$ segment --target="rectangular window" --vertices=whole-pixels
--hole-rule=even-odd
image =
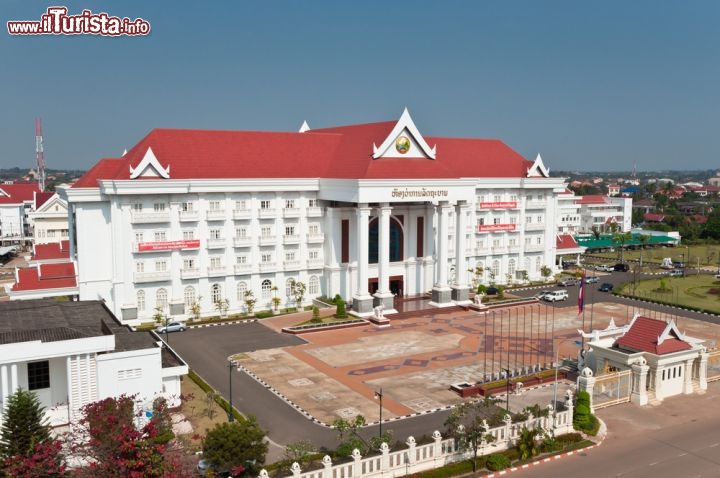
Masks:
[[[517,202],[518,198],[518,196],[514,194],[510,196],[510,201],[513,202]]]
[[[295,235],[295,227],[293,226],[285,226],[285,235],[287,236],[291,236]]]
[[[261,236],[264,237],[271,237],[272,235],[272,228],[268,226],[261,228]]]
[[[167,261],[165,260],[159,260],[155,261],[155,271],[158,272],[166,272],[167,270]]]
[[[144,234],[141,232],[136,232],[135,235],[135,241],[136,243],[140,243],[144,241]]]
[[[312,208],[319,207],[318,205],[319,205],[318,199],[309,199],[308,203],[308,207]]]
[[[191,240],[195,238],[194,230],[183,230],[182,233],[183,240]]]
[[[272,254],[267,253],[261,255],[261,262],[266,263],[272,262]]]
[[[494,195],[493,199],[495,203],[496,202],[501,202],[501,196],[499,195]]]
[[[509,240],[509,246],[516,246],[517,244],[517,239],[513,238],[512,238],[510,239]]]
[[[271,201],[269,200],[261,200],[260,203],[260,208],[264,210],[271,209]]]
[[[235,209],[238,210],[246,210],[247,208],[247,201],[245,200],[239,200],[235,201]]]
[[[55,236],[55,231],[53,230],[48,230],[47,233],[47,237],[50,238],[54,238]]]
[[[194,258],[184,258],[183,261],[183,269],[187,270],[191,270],[195,269],[195,267],[196,263]]]
[[[157,242],[161,242],[166,241],[166,232],[164,231],[155,231],[154,234],[154,241]]]
[[[246,264],[247,262],[247,256],[243,255],[239,256],[236,256],[236,263],[239,264]]]
[[[314,235],[319,233],[319,226],[316,224],[310,224],[309,227],[309,233]]]
[[[543,220],[543,216],[537,216],[537,222],[538,224],[542,224]]]
[[[287,251],[285,254],[285,261],[294,261],[295,259],[295,252],[293,251]]]
[[[191,212],[194,210],[194,206],[192,202],[184,202],[180,204],[180,210],[184,212]]]
[[[532,216],[526,216],[526,222],[527,224],[531,224],[532,222]]]
[[[477,222],[478,226],[481,226],[485,224],[485,219],[483,218],[478,218]]]
[[[294,209],[295,207],[295,203],[294,199],[286,199],[285,202],[285,208],[288,209]]]
[[[538,236],[536,240],[537,245],[542,245],[542,236]]]
[[[213,269],[217,269],[221,268],[221,257],[211,257],[210,260],[210,267]]]
[[[417,226],[416,235],[417,240],[416,243],[417,257],[423,257],[424,253],[424,236],[425,232],[424,223],[424,217],[418,217],[416,222]]]
[[[143,205],[140,203],[133,203],[132,206],[132,211],[136,213],[141,213],[143,209]]]
[[[34,390],[50,388],[50,382],[49,361],[43,361],[39,362],[32,362],[27,364],[28,384],[28,388],[30,391]]]
[[[209,231],[210,235],[210,239],[221,239],[221,229],[212,229]]]
[[[510,219],[510,223],[512,224],[516,224],[517,222],[517,217],[515,216],[511,216]]]
[[[247,229],[244,227],[239,227],[241,228],[236,228],[236,237],[239,239],[246,239],[247,237]]]
[[[527,201],[531,201],[533,196],[531,194],[527,194],[529,195],[526,195],[526,199]]]
[[[500,224],[500,218],[494,218],[493,220],[493,224]]]
[[[492,244],[493,247],[499,247],[500,245],[500,240],[498,239],[493,239]]]
[[[126,380],[141,378],[142,376],[142,368],[134,368],[136,369],[118,370],[117,373],[117,379],[121,381]]]
[[[165,210],[165,203],[154,203],[154,211],[157,212],[164,212]]]
[[[136,262],[135,264],[135,268],[136,272],[140,273],[144,272],[144,262]]]
[[[311,259],[317,259],[319,258],[319,254],[318,250],[309,250],[308,253],[308,258]]]
[[[221,205],[221,201],[213,200],[214,201],[209,201],[209,210],[212,211],[218,211],[222,210]]]
[[[349,262],[349,220],[343,219],[341,222],[341,262],[345,263]]]

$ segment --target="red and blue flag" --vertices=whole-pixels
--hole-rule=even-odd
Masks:
[[[579,284],[578,303],[578,315],[582,313],[584,308],[584,299],[585,277],[585,273],[584,270]]]

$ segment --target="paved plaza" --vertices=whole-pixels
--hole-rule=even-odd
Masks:
[[[410,317],[395,319],[390,314],[390,327],[380,328],[367,324],[358,327],[303,334],[306,344],[239,353],[236,357],[239,364],[321,422],[330,423],[337,418],[352,418],[360,413],[370,422],[379,420],[379,406],[374,397],[376,391],[383,390],[383,420],[429,411],[459,403],[462,399],[448,388],[453,383],[482,381],[483,377],[506,368],[513,370],[552,367],[555,357],[577,357],[578,329],[605,328],[612,318],[618,326],[627,323],[636,311],[653,318],[677,320],[681,331],[695,337],[714,340],[718,333],[717,325],[613,303],[597,303],[586,308],[584,315],[578,315],[576,306],[558,307],[536,304],[514,307],[487,313],[453,308],[420,311]],[[549,404],[555,391],[552,386],[541,390],[521,392],[510,396],[511,409],[519,409],[532,403]],[[276,330],[297,323],[298,317],[284,316],[262,320],[263,324]],[[573,384],[563,381],[557,391],[559,397]]]

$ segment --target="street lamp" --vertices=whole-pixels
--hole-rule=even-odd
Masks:
[[[509,407],[510,384],[510,370],[506,368],[505,369],[501,370],[504,370],[506,374],[506,409],[508,413],[510,412]]]
[[[383,395],[382,388],[380,388],[379,391],[375,391],[374,394],[374,398],[378,400],[379,400],[379,438],[383,439],[382,438],[382,423],[383,399]]]
[[[233,363],[230,359],[228,364],[229,374],[229,399],[228,422],[234,422],[233,408],[232,391],[232,375]]]

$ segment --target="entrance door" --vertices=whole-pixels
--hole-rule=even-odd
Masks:
[[[398,297],[403,296],[404,286],[404,276],[391,276],[389,279],[389,287],[391,292]],[[378,278],[368,278],[368,291],[371,295],[377,293],[379,286],[379,282]]]

